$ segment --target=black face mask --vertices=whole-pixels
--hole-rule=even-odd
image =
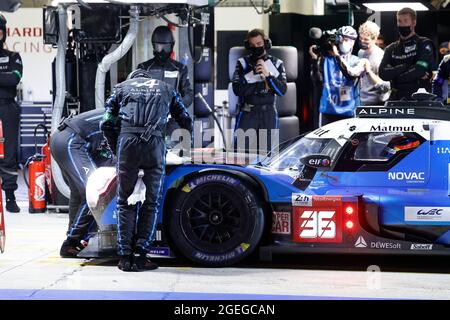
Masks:
[[[170,52],[162,51],[159,52],[155,51],[153,53],[155,58],[159,61],[162,62],[166,62],[170,57]]]
[[[408,36],[412,33],[411,26],[398,26],[398,30],[399,34],[403,37],[407,37]]]
[[[360,48],[363,50],[367,50],[369,48],[368,44],[367,44],[360,42]]]
[[[250,55],[252,59],[256,61],[257,60],[263,58],[265,55],[265,48],[263,47],[251,47],[249,51],[250,51]]]

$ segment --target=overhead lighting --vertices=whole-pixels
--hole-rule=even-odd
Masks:
[[[362,4],[369,9],[373,11],[379,12],[394,11],[398,11],[406,7],[410,8],[416,11],[426,11],[430,9],[422,3],[420,2],[380,2],[376,3],[372,2],[371,3],[365,2]]]

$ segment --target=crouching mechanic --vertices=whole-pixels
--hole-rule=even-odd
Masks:
[[[87,237],[89,230],[95,227],[95,221],[89,210],[86,201],[86,186],[88,177],[97,167],[114,165],[115,161],[114,155],[109,149],[107,143],[100,130],[100,122],[103,116],[103,110],[92,110],[64,120],[51,137],[51,152],[54,159],[56,161],[68,183],[70,189],[69,210],[69,227],[67,233],[67,238],[63,243],[60,250],[60,256],[66,258],[76,257],[79,252],[86,246],[83,244]]]
[[[158,266],[147,258],[155,230],[161,189],[164,180],[166,149],[164,137],[169,113],[177,121],[181,128],[188,130],[190,135],[192,131],[192,120],[189,115],[179,96],[172,86],[159,80],[152,79],[148,71],[138,69],[130,74],[127,80],[117,85],[105,105],[106,110],[101,127],[110,144],[117,144],[117,183],[118,243],[118,254],[120,258],[118,268],[124,271],[139,271],[156,269]],[[144,170],[143,181],[146,187],[145,200],[140,208],[137,216],[134,206],[128,204],[128,198],[133,192],[138,176],[139,168]],[[120,126],[120,133],[117,141],[115,133]]]

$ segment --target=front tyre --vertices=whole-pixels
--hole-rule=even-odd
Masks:
[[[192,178],[183,184],[172,208],[169,226],[169,230],[172,241],[183,255],[194,262],[207,266],[214,267],[228,266],[240,261],[252,253],[256,248],[261,238],[264,227],[264,214],[259,200],[252,190],[239,179],[229,174],[223,173],[206,173]]]

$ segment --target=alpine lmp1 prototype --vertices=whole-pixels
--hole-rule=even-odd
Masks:
[[[450,254],[450,111],[437,102],[391,102],[382,107],[357,108],[357,117],[333,123],[280,145],[280,152],[252,165],[198,164],[172,155],[168,157],[167,166],[158,219],[159,223],[152,254],[163,256],[182,255],[197,263],[210,266],[228,266],[240,261],[258,248],[261,259],[272,259],[272,253],[291,253],[430,254]],[[83,257],[114,255],[116,246],[115,187],[115,168],[100,168],[91,177],[87,187],[88,202],[100,229],[89,242],[89,246],[79,254]]]

